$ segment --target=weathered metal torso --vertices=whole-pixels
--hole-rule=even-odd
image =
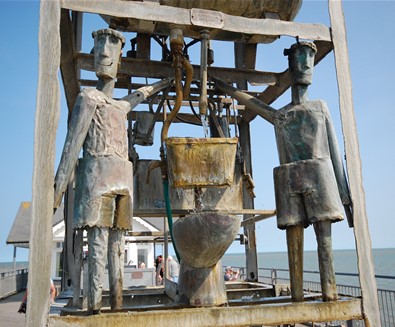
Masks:
[[[111,103],[103,97],[103,102],[98,105],[89,128],[88,133],[83,146],[84,152],[84,157],[114,156],[124,159],[128,159],[128,146],[127,131],[125,126],[127,112],[121,107],[117,106],[115,103]]]
[[[274,122],[278,150],[280,163],[283,164],[301,160],[324,158],[330,158],[329,139],[326,126],[329,118],[327,106],[324,101],[311,101],[298,105],[289,104],[276,112]]]
[[[128,148],[127,133],[125,125],[127,110],[115,101],[108,98],[98,90],[85,91],[86,96],[95,98],[98,102],[83,146],[84,152],[84,157],[80,159],[77,171],[75,200],[74,227],[97,226],[116,227],[126,229],[131,228],[132,218],[133,164],[128,159]],[[111,214],[103,214],[103,195],[110,197],[120,196],[124,199],[117,202],[117,208],[106,208],[115,211],[115,217]]]

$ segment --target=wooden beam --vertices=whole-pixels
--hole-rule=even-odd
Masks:
[[[62,317],[54,315],[50,317],[50,326],[55,327],[62,327],[71,326],[75,327],[84,326],[97,326],[99,325],[108,326],[112,325],[120,327],[143,326],[152,326],[159,325],[163,327],[185,326],[194,327],[206,326],[206,327],[229,326],[255,326],[267,325],[269,326],[309,322],[360,319],[362,318],[361,305],[361,301],[357,299],[355,300],[349,300],[329,302],[315,302],[276,304],[248,305],[227,307],[189,308],[150,310],[146,307],[142,311],[128,310],[128,312],[118,313],[109,313],[92,316],[68,316]]]
[[[151,35],[144,33],[138,33],[136,37],[137,45],[137,49],[136,58],[150,60],[151,54]]]
[[[149,232],[145,231],[137,232],[129,231],[128,234],[128,236],[146,236],[144,237],[149,236],[162,237],[164,236],[164,232]]]
[[[365,194],[362,182],[362,171],[358,137],[357,133],[355,117],[353,106],[351,76],[348,55],[348,50],[344,16],[342,6],[342,2],[337,0],[329,0],[329,9],[334,48],[337,77],[342,125],[350,190],[353,204],[354,224],[354,230],[358,260],[358,266],[360,282],[363,297],[362,302],[363,310],[367,326],[381,326],[380,315],[377,292],[377,288],[374,271],[374,263],[371,250],[371,243],[368,226],[368,221],[365,202]]]
[[[246,262],[246,281],[258,281],[259,272],[258,271],[258,264],[255,224],[248,224],[243,226],[244,230],[243,233],[248,237],[248,244],[245,244]],[[242,154],[244,162],[242,164],[243,166],[242,173],[253,176],[252,165],[251,143],[250,126],[248,121],[243,120],[238,124],[240,145],[243,152]],[[234,47],[235,67],[239,69],[245,67],[252,68],[255,64],[254,53],[256,56],[256,48],[251,55],[251,47],[243,43],[234,43]],[[251,195],[251,190],[246,189],[246,183],[243,188],[243,208],[254,209],[254,199]],[[248,81],[244,78],[236,84],[239,89],[248,90]],[[243,215],[243,221],[251,218],[251,215]]]
[[[36,105],[34,144],[34,159],[32,189],[32,214],[29,257],[29,287],[26,326],[38,327],[47,326],[49,310],[49,294],[51,271],[51,253],[53,245],[52,225],[54,194],[54,172],[56,133],[60,108],[59,104],[60,100],[58,74],[60,63],[60,2],[53,0],[41,0],[40,5],[40,20],[38,40],[39,49],[38,72],[38,85]]]
[[[61,44],[60,67],[61,74],[69,113],[71,113],[75,103],[77,97],[80,90],[78,82],[78,78],[76,69],[75,56],[75,42],[72,22],[71,22],[69,10],[63,9],[61,11],[61,21],[60,30]]]
[[[220,209],[220,212],[224,214],[235,215],[240,215],[238,214],[247,215],[264,215],[269,214],[272,210],[249,209],[227,210]],[[165,208],[161,209],[157,209],[149,210],[146,209],[142,210],[134,210],[133,214],[139,217],[162,218],[166,216]],[[183,217],[194,212],[194,210],[181,209],[177,210],[172,210],[172,215],[175,217],[179,216]],[[210,210],[211,212],[214,210]]]
[[[195,38],[199,38],[199,31],[202,27],[207,28],[214,32],[209,34],[216,38],[215,31],[228,32],[226,40],[231,41],[240,41],[240,34],[244,35],[248,35],[248,39],[256,39],[253,35],[259,35],[275,37],[282,35],[287,35],[293,37],[299,36],[301,39],[320,40],[330,41],[331,39],[329,28],[321,24],[305,24],[272,19],[257,19],[241,17],[224,14],[218,11],[190,9],[186,9],[156,4],[148,2],[126,1],[108,1],[87,0],[83,1],[69,0],[62,0],[62,7],[76,11],[95,13],[116,17],[129,18],[144,21],[162,23],[163,30],[153,32],[169,34],[170,26],[174,24],[180,25],[186,27],[195,27],[195,29],[190,28],[185,31],[185,36]],[[138,32],[138,23],[135,29],[130,31]],[[219,38],[222,34],[218,33]]]
[[[135,77],[159,78],[158,79],[174,77],[174,69],[171,62],[165,62],[124,57],[123,56],[119,73]],[[231,83],[237,83],[243,80],[246,80],[251,83],[260,84],[274,85],[279,83],[279,77],[281,74],[277,73],[251,70],[253,69],[241,69],[218,67],[212,67],[212,66],[207,69],[209,74],[226,82]],[[89,54],[80,53],[76,55],[77,67],[89,71],[94,71],[94,64],[93,55]],[[194,80],[198,80],[200,75],[200,65],[192,65],[194,70],[193,77]]]
[[[268,210],[267,213],[264,214],[260,214],[247,219],[242,221],[241,226],[243,227],[250,224],[255,224],[255,223],[272,217],[276,215],[276,210]]]

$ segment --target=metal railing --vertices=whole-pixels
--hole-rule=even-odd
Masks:
[[[380,312],[382,327],[395,327],[395,290],[378,289],[378,296]],[[289,284],[289,269],[263,268],[259,268],[259,281],[264,283],[273,284]],[[359,297],[361,296],[361,288],[358,286],[338,284],[337,287],[338,294],[346,296]],[[321,282],[305,280],[304,283],[304,290],[312,292],[321,292]],[[358,274],[350,273],[336,273],[336,276],[346,276],[355,278],[355,284],[359,284]],[[376,279],[395,280],[395,276],[375,275]],[[311,274],[313,275],[318,274],[318,280],[319,278],[319,271],[304,271],[304,274]],[[343,324],[346,322],[340,322],[336,321],[335,324]],[[362,321],[359,326],[365,326]]]
[[[0,273],[0,299],[7,297],[20,291],[26,289],[28,277],[28,271],[27,267],[22,269],[18,269],[14,271],[6,271]]]

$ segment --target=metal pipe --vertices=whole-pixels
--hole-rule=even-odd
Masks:
[[[181,80],[182,78],[182,74],[181,67],[188,67],[188,72],[187,79],[191,80],[193,71],[185,61],[187,61],[183,56],[182,51],[184,42],[183,38],[183,34],[181,29],[177,27],[173,27],[170,32],[170,45],[171,51],[173,58],[173,65],[175,72],[175,85],[176,99],[174,107],[172,111],[164,122],[161,133],[161,140],[162,152],[164,149],[164,143],[167,137],[168,132],[170,125],[174,119],[181,107],[183,99],[183,92]],[[189,93],[190,83],[185,85],[185,92]]]
[[[256,98],[226,83],[221,80],[211,77],[211,80],[215,82],[216,86],[223,92],[229,95],[237,100],[240,104],[244,105],[249,109],[269,122],[273,124],[274,119],[274,115],[277,110]]]
[[[187,58],[183,57],[182,60],[182,65],[185,71],[186,78],[185,81],[183,92],[183,99],[188,101],[190,92],[190,87],[192,82],[193,74],[193,68],[192,66]]]
[[[122,98],[121,100],[129,102],[132,110],[139,104],[146,99],[156,93],[167,87],[168,87],[172,80],[168,78],[166,78],[153,84],[141,87],[132,93]]]
[[[208,54],[209,34],[209,30],[203,30],[200,32],[201,46],[201,52],[200,75],[200,84],[201,90],[199,104],[199,112],[201,117],[206,116],[208,103],[207,98],[207,72]]]

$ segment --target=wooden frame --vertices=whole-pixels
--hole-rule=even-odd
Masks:
[[[196,22],[196,17],[192,20],[192,10],[161,6],[151,2],[114,1],[106,0],[97,1],[51,0],[41,0],[40,9],[39,48],[39,78],[36,109],[33,182],[32,213],[33,217],[30,243],[29,264],[29,303],[26,322],[28,326],[45,326],[49,321],[51,325],[67,326],[67,318],[62,322],[62,317],[54,317],[49,320],[48,311],[49,304],[48,289],[50,274],[50,253],[52,238],[51,224],[53,212],[53,185],[56,132],[59,114],[59,83],[56,71],[61,68],[68,107],[71,111],[79,90],[79,77],[78,70],[92,64],[85,55],[76,55],[75,50],[76,39],[68,10],[97,13],[139,19],[145,22],[157,21],[167,24],[176,24],[188,26]],[[209,316],[229,314],[242,320],[243,316],[241,309],[249,313],[259,311],[256,320],[243,320],[240,324],[259,324],[270,321],[263,317],[270,311],[275,318],[269,322],[276,325],[283,321],[279,316],[286,310],[304,312],[303,320],[338,318],[337,313],[343,312],[345,318],[364,319],[367,326],[381,326],[370,241],[362,182],[361,165],[352,99],[347,47],[341,1],[329,0],[329,7],[331,22],[331,29],[322,25],[297,23],[268,20],[249,19],[222,14],[223,22],[208,26],[200,26],[228,31],[231,41],[233,33],[247,35],[249,40],[254,40],[254,36],[264,34],[273,36],[282,35],[296,36],[316,41],[318,47],[317,62],[334,48],[337,75],[340,99],[340,107],[347,160],[354,165],[347,165],[347,169],[354,208],[354,229],[357,248],[358,264],[363,297],[361,301],[339,302],[324,305],[337,309],[324,317],[316,315],[323,303],[291,304],[293,309],[279,306],[262,308],[248,306],[242,309],[224,308],[191,309],[194,315],[201,314],[205,318]],[[272,80],[276,82],[260,94],[260,98],[269,104],[281,95],[289,86],[289,77],[287,71],[278,75],[254,72],[249,72],[249,78]],[[247,72],[234,70],[231,76],[238,82],[239,76]],[[244,114],[243,118],[246,124],[256,117],[251,114]],[[211,325],[228,324],[228,320],[217,320]],[[137,313],[129,316],[135,319],[145,319]],[[127,63],[124,70],[135,73]],[[178,311],[174,316],[181,317],[185,311]],[[96,321],[105,321],[107,317],[99,316]],[[141,61],[148,70],[149,63]],[[165,315],[161,313],[158,317],[165,320]],[[247,149],[249,144],[249,139],[245,138]],[[111,315],[108,319],[118,319]],[[160,64],[161,69],[168,66]],[[233,41],[241,41],[238,37]],[[295,318],[295,322],[302,321]],[[246,128],[245,133],[250,134]]]

